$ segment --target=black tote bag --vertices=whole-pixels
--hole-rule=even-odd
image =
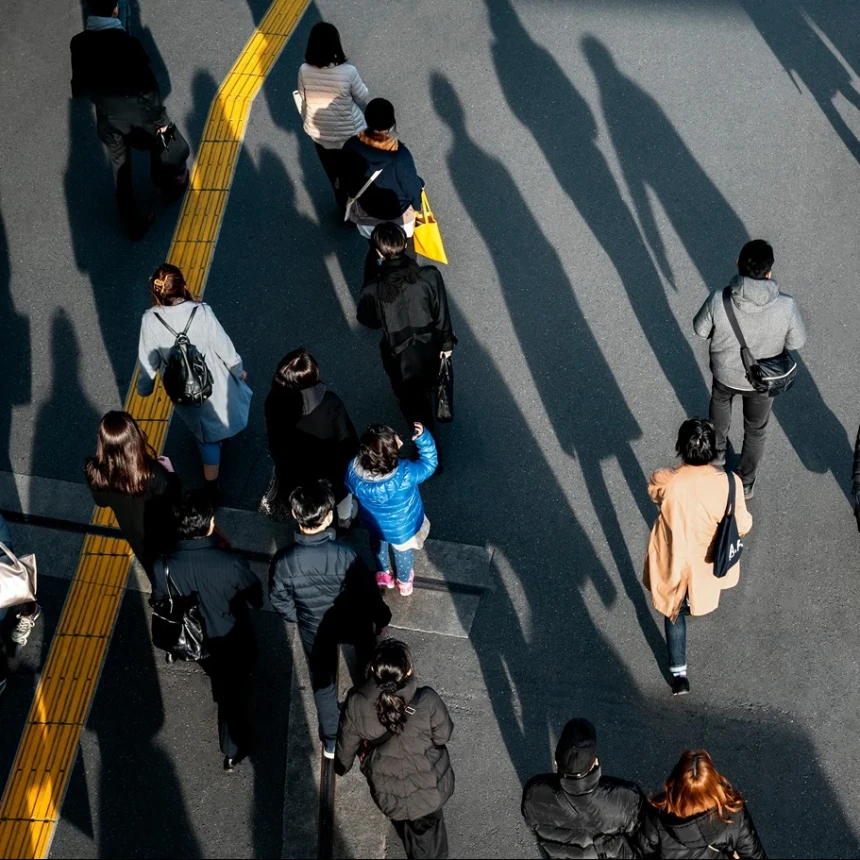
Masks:
[[[209,656],[206,646],[204,626],[196,593],[186,596],[181,594],[170,576],[167,562],[165,558],[162,562],[167,586],[167,597],[151,602],[153,612],[151,623],[152,640],[155,647],[165,651],[169,662],[176,660],[196,662]]]
[[[729,492],[726,510],[717,530],[713,552],[714,576],[722,579],[734,565],[738,563],[743,550],[743,543],[738,531],[735,514],[736,483],[733,472],[726,470],[729,483]]]
[[[437,421],[441,423],[451,423],[454,418],[454,375],[453,366],[450,356],[442,356],[436,386],[436,399],[437,403],[436,414]]]

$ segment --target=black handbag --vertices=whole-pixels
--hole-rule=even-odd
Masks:
[[[748,347],[738,322],[731,299],[731,286],[726,286],[723,291],[722,298],[725,311],[735,335],[740,344],[742,361],[747,379],[756,391],[774,397],[790,389],[796,380],[797,372],[797,362],[786,348],[776,356],[760,359],[755,359]]]
[[[726,470],[729,482],[729,493],[726,509],[723,517],[719,524],[714,544],[713,553],[714,576],[719,578],[725,577],[731,567],[737,564],[743,551],[743,543],[738,531],[735,514],[736,483],[733,472]]]
[[[436,384],[436,399],[437,403],[436,414],[437,421],[441,423],[451,423],[454,418],[454,374],[452,361],[450,356],[442,356]]]
[[[159,600],[151,601],[153,611],[151,625],[153,646],[167,652],[168,663],[177,660],[196,662],[209,656],[205,640],[205,631],[197,594],[183,596],[170,576],[167,560],[162,560],[167,588],[167,596]]]
[[[160,185],[168,183],[183,173],[190,153],[190,148],[186,140],[174,123],[170,121],[164,132],[156,132],[155,139],[153,144],[157,166],[158,179]]]

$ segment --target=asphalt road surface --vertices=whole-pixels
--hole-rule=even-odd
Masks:
[[[319,0],[313,3],[255,103],[205,294],[246,361],[255,395],[250,427],[227,447],[222,475],[227,504],[254,509],[270,472],[261,407],[280,355],[303,343],[318,357],[327,383],[343,397],[358,426],[384,420],[404,429],[379,361],[375,334],[357,329],[353,316],[365,246],[353,229],[337,223],[333,198],[310,141],[303,135],[291,96],[308,30],[320,18],[335,22],[372,95],[391,99],[442,228],[451,264],[445,270],[457,336],[457,421],[441,432],[447,471],[426,484],[425,501],[436,538],[495,548],[499,588],[484,598],[469,640],[413,635],[421,675],[448,698],[458,726],[451,752],[459,783],[448,812],[454,856],[534,856],[535,848],[518,815],[521,782],[551,765],[554,743],[566,719],[581,714],[598,724],[603,769],[656,789],[683,748],[703,745],[745,796],[771,856],[857,856],[860,825],[857,533],[848,498],[857,405],[860,244],[860,8],[850,0],[637,2],[550,0]],[[110,173],[88,105],[69,100],[68,39],[82,27],[79,6],[34,0],[4,9],[0,40],[0,470],[80,482],[100,414],[121,405],[133,371],[147,276],[166,254],[178,209],[156,205],[157,226],[137,245],[117,232]],[[674,701],[667,691],[662,628],[639,581],[653,511],[645,490],[651,469],[671,464],[676,428],[685,417],[708,414],[707,344],[693,336],[691,318],[709,291],[727,284],[742,242],[763,236],[776,248],[775,279],[797,299],[810,329],[798,384],[776,404],[739,586],[723,595],[720,611],[690,623],[691,697]],[[190,754],[186,737],[211,730],[197,706],[206,686],[165,679],[147,650],[140,597],[128,595],[85,744],[101,746],[99,778],[77,771],[53,849],[54,856],[277,856],[279,831],[252,798],[281,798],[284,772],[261,766],[224,791],[210,736],[206,753]],[[265,0],[139,0],[136,27],[157,61],[171,114],[195,146],[216,88],[267,7]],[[270,715],[283,712],[282,633],[269,615],[265,634]],[[196,448],[176,421],[166,451],[192,483],[200,471]],[[142,197],[146,180],[143,160],[136,167]]]

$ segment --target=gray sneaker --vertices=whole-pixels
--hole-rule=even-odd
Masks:
[[[35,611],[30,615],[20,615],[14,629],[11,634],[11,639],[17,646],[22,648],[26,646],[30,635],[41,613],[41,609],[38,605]]]
[[[756,479],[754,479],[751,483],[743,485],[744,492],[744,496],[745,500],[749,500],[753,498],[754,494]]]

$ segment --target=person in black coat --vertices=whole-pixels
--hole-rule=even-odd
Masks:
[[[153,214],[140,214],[135,201],[132,185],[130,147],[150,151],[152,180],[171,199],[180,195],[187,185],[188,171],[183,162],[168,169],[160,165],[158,133],[167,131],[170,124],[149,59],[138,39],[128,34],[121,23],[116,0],[88,0],[90,11],[85,30],[71,39],[72,97],[88,97],[96,107],[98,137],[104,145],[113,168],[118,209],[132,238],[141,239],[152,224]]]
[[[435,266],[420,266],[406,254],[406,235],[396,224],[384,223],[373,229],[372,242],[379,260],[376,276],[365,283],[358,305],[357,318],[361,324],[374,329],[382,329],[380,348],[383,366],[388,375],[406,421],[410,424],[420,423],[432,432],[435,421],[433,398],[442,356],[450,356],[457,341],[452,329],[445,287],[441,274]]]
[[[319,368],[313,356],[302,347],[287,354],[280,362],[265,403],[265,416],[270,454],[275,464],[279,498],[285,502],[295,488],[320,478],[328,480],[333,489],[337,506],[338,526],[348,528],[357,513],[357,505],[345,486],[344,478],[348,465],[357,452],[358,444],[356,432],[341,398],[322,383]]]
[[[352,547],[336,539],[336,532],[330,527],[334,516],[334,497],[330,484],[324,480],[317,480],[294,490],[290,497],[290,506],[298,527],[295,544],[281,549],[272,560],[269,576],[269,590],[272,606],[286,621],[298,624],[300,638],[308,660],[319,723],[319,735],[326,757],[333,758],[340,714],[335,683],[339,643],[354,645],[359,665],[363,668],[369,659],[379,635],[390,623],[391,613],[377,589],[374,575]]]
[[[766,860],[766,853],[759,839],[753,820],[741,795],[716,769],[709,754],[703,750],[686,750],[665,782],[663,791],[652,799],[650,814],[646,815],[642,831],[643,852],[665,858],[737,858],[741,860]]]
[[[367,682],[350,690],[341,717],[335,763],[335,772],[342,776],[349,771],[358,755],[374,801],[382,813],[391,820],[404,845],[407,858],[448,858],[449,850],[443,807],[455,791],[455,778],[447,748],[454,726],[445,703],[434,689],[417,684],[411,651],[403,642],[387,638],[378,645],[369,666]]]
[[[537,775],[526,783],[522,798],[522,815],[536,836],[543,855],[550,858],[581,858],[585,857],[632,858],[640,856],[639,835],[647,802],[645,795],[636,783],[602,775],[597,753],[596,729],[587,719],[572,719],[566,725],[556,747],[555,758],[557,773]]]
[[[257,647],[248,606],[259,610],[263,603],[262,585],[243,558],[223,548],[220,537],[215,534],[215,520],[209,497],[203,489],[188,494],[173,507],[178,540],[175,549],[158,559],[154,567],[155,581],[152,598],[154,602],[168,597],[167,575],[175,589],[184,595],[197,594],[209,656],[200,663],[211,678],[213,699],[217,702],[220,746],[224,759],[224,770],[229,771],[251,751],[252,737],[250,707],[253,691],[253,670],[257,655]]]
[[[95,504],[112,510],[122,533],[152,582],[154,560],[171,546],[174,540],[172,506],[181,496],[180,482],[167,458],[157,458],[155,451],[148,444],[146,436],[129,412],[109,411],[101,420],[98,431],[96,455],[87,459],[85,473]]]

